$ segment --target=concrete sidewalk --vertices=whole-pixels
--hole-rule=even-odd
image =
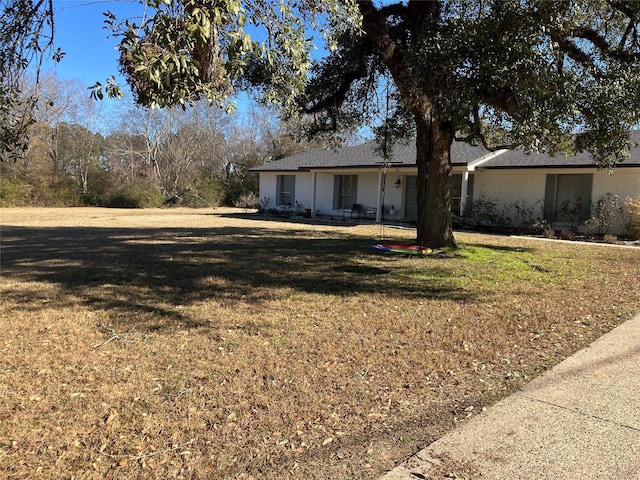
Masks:
[[[623,324],[536,379],[521,390],[493,406],[435,442],[386,475],[383,480],[450,479],[526,480],[554,479],[588,480],[597,479],[640,480],[640,315]]]

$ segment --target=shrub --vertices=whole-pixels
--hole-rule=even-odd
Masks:
[[[571,231],[576,231],[582,220],[583,200],[581,196],[579,196],[574,200],[570,199],[566,199],[560,203],[558,216],[555,220],[571,224]]]
[[[575,233],[573,230],[569,229],[563,229],[560,233],[560,238],[564,240],[573,240],[575,237]]]
[[[536,232],[542,233],[544,236],[548,236],[547,234],[550,230],[551,236],[549,238],[553,237],[555,233],[551,225],[546,219],[542,218],[537,218],[531,225],[531,229]]]
[[[81,205],[81,196],[78,185],[74,179],[63,175],[59,175],[45,187],[45,191],[44,198],[46,198],[46,206],[62,207],[67,206],[77,206]]]
[[[259,202],[257,194],[250,192],[249,193],[241,194],[235,203],[235,206],[239,208],[245,208],[249,209],[258,208]]]
[[[508,210],[508,217],[514,227],[520,230],[540,230],[539,226],[542,222],[546,222],[542,218],[543,214],[542,209],[543,201],[538,201],[531,205],[524,200],[519,200],[509,205]]]
[[[0,206],[35,206],[52,207],[77,206],[81,204],[81,194],[76,180],[65,173],[45,168],[33,173],[22,171],[26,169],[13,164],[7,165],[0,162]]]
[[[498,207],[497,200],[482,196],[467,205],[463,214],[464,223],[472,227],[487,226],[501,226],[509,223],[507,222],[503,211],[502,213]]]
[[[2,176],[0,179],[0,207],[25,206],[31,204],[31,196],[32,188],[26,181],[18,177],[12,178]]]
[[[463,222],[468,225],[473,227],[484,226],[492,226],[501,229],[509,229],[514,228],[520,231],[532,230],[539,231],[543,231],[548,224],[542,218],[542,200],[531,204],[522,199],[507,205],[499,205],[497,200],[481,196],[479,199],[473,201],[465,210],[463,217]]]
[[[255,206],[257,207],[258,203],[257,198],[258,199],[259,186],[258,177],[254,171],[249,174],[245,175],[238,173],[229,176],[226,180],[224,186],[225,190],[223,199],[221,200],[221,204],[228,206],[236,206],[241,197],[256,193],[256,199]]]
[[[212,207],[220,205],[225,193],[224,191],[225,187],[219,179],[206,176],[200,176],[195,181],[192,188],[183,196],[183,205],[191,207]]]
[[[88,178],[87,192],[82,195],[82,204],[89,206],[103,206],[108,204],[110,195],[113,188],[113,178],[110,173],[101,169],[93,169]]]
[[[295,203],[295,215],[298,216],[303,216],[304,214],[305,208],[303,204],[297,201]]]
[[[124,185],[115,192],[109,199],[108,206],[118,208],[143,208],[158,207],[163,204],[163,198],[158,188],[150,183],[146,182],[132,182]]]
[[[605,234],[603,238],[603,241],[606,243],[614,244],[618,243],[618,238],[616,235],[610,234]]]
[[[612,234],[623,233],[628,222],[627,215],[626,202],[622,200],[619,196],[615,194],[607,193],[601,197],[594,206],[593,213],[591,217],[585,223],[591,232],[599,234],[604,234],[608,233]]]
[[[640,240],[640,197],[633,199],[628,199],[626,203],[626,209],[628,213],[626,229],[631,236],[636,239]]]
[[[270,197],[266,197],[266,196],[262,198],[259,203],[259,213],[265,213],[267,210],[268,205],[269,205],[271,200]]]

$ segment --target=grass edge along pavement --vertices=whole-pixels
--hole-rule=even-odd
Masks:
[[[440,479],[449,478],[490,478],[496,480],[554,478],[600,478],[605,479],[636,478],[640,472],[640,458],[633,446],[640,443],[640,419],[637,415],[637,393],[640,388],[640,313],[595,341],[487,410],[431,444],[385,475],[383,480],[406,480],[418,478]]]
[[[380,475],[494,401],[505,396],[640,310],[636,250],[558,244],[478,235],[458,234],[462,250],[424,258],[378,255],[370,249],[378,240],[378,226],[333,226],[239,218],[229,212],[174,210],[135,211],[96,209],[2,209],[2,242],[0,376],[0,470],[6,478],[50,478],[76,475],[85,478],[153,478],[179,476],[197,478],[371,478]],[[411,232],[394,232],[391,241],[411,242]]]

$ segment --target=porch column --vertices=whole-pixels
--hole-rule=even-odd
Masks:
[[[466,201],[468,193],[468,184],[469,172],[465,170],[462,174],[461,190],[460,211],[457,215],[461,215],[464,213],[466,205]]]
[[[316,200],[317,178],[317,172],[313,171],[315,172],[312,172],[312,182],[311,189],[312,187],[311,198],[311,208],[312,216],[316,210]]]
[[[382,211],[383,185],[383,180],[384,178],[383,171],[381,168],[378,175],[378,181],[376,213],[376,223],[381,223],[382,219]]]

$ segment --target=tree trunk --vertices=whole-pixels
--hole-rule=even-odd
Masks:
[[[382,7],[378,9],[372,1],[358,1],[358,6],[363,16],[363,29],[382,60],[389,70],[407,110],[413,113],[416,124],[416,136],[418,176],[417,183],[417,244],[431,248],[456,247],[452,229],[451,206],[451,172],[450,151],[455,135],[455,129],[451,122],[443,121],[433,115],[434,108],[432,98],[420,88],[420,78],[414,76],[410,61],[405,55],[404,47],[395,41],[391,34],[392,28]],[[440,19],[442,2],[438,0],[408,2],[404,19],[410,22],[410,40],[417,42],[426,23],[425,18],[430,17],[434,22]],[[420,48],[417,43],[412,48]]]
[[[431,248],[456,247],[452,228],[451,205],[451,169],[450,152],[455,134],[454,127],[448,122],[441,122],[427,114],[415,114],[417,134],[416,138],[418,175],[417,180],[417,244]]]

